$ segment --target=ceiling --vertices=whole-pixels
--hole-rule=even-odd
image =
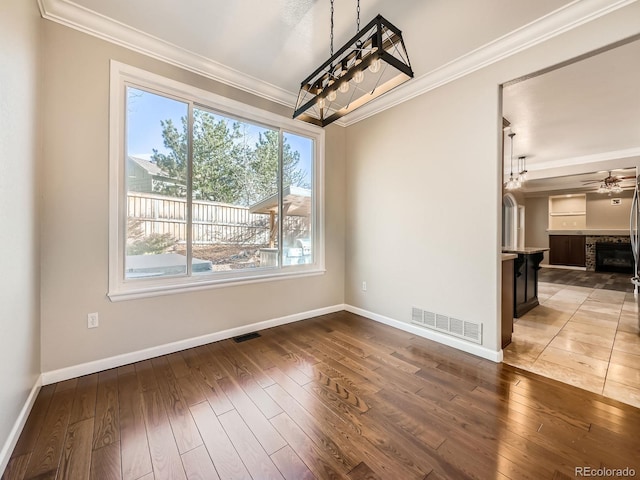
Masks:
[[[543,191],[546,184],[549,190],[556,190],[563,184],[567,189],[580,188],[585,177],[566,176],[571,172],[597,172],[596,177],[607,177],[607,170],[624,168],[640,164],[640,60],[640,39],[537,76],[514,82],[503,89],[503,115],[511,124],[511,131],[516,134],[513,140],[514,167],[517,171],[517,157],[525,155],[530,179],[552,178],[548,182],[539,180],[525,183],[524,192]],[[505,145],[505,171],[510,170],[509,141],[507,137]],[[552,179],[562,175],[562,181]]]
[[[135,0],[73,0],[75,4],[88,11],[169,43],[296,95],[303,79],[330,57],[330,0],[244,0],[240,1],[218,0]],[[549,13],[567,4],[570,0],[537,0],[533,2],[515,2],[508,0],[456,0],[454,8],[447,0],[361,0],[361,22],[363,26],[379,13],[402,30],[414,71],[419,76]],[[356,0],[336,0],[335,5],[335,43],[336,50],[356,33]],[[65,0],[44,3],[72,4]],[[483,15],[490,8],[493,15]],[[476,22],[481,16],[484,22]]]
[[[239,1],[203,0],[37,0],[43,17],[293,108],[301,81],[329,57],[330,0],[245,0]],[[401,29],[416,78],[336,122],[342,125],[348,125],[495,62],[628,4],[631,0],[537,0],[533,2],[506,0],[393,0],[361,0],[361,21],[363,26],[378,13]],[[640,86],[640,63],[629,58],[640,58],[639,44],[633,44],[527,81],[514,83],[504,89],[504,114],[512,123],[515,132],[514,155],[527,155],[532,178],[543,176],[550,166],[583,162],[584,156],[610,157],[612,152],[640,148],[637,90]],[[343,45],[356,31],[356,0],[336,0],[335,5],[335,50]]]
[[[37,0],[43,17],[164,61],[293,108],[301,81],[329,57],[330,0],[244,0],[240,1],[162,0]],[[637,0],[537,0],[533,2],[506,0],[428,0],[361,0],[361,20],[363,26],[378,13],[401,29],[416,78],[336,122],[346,126],[493,63],[622,7]],[[343,45],[356,32],[356,0],[336,0],[335,5],[335,50]]]
[[[606,171],[602,170],[589,173],[529,179],[525,183],[525,187],[522,191],[529,196],[545,196],[551,194],[555,195],[560,194],[595,192],[603,182],[605,178],[611,176],[617,178],[620,186],[625,190],[633,190],[635,187],[636,167],[630,168],[621,168]]]

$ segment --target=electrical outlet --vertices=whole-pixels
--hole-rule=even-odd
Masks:
[[[362,291],[367,291],[367,283],[368,282],[364,281],[362,283]]]
[[[90,328],[97,328],[99,325],[99,321],[98,312],[93,312],[95,313],[89,313],[87,316],[87,327]]]

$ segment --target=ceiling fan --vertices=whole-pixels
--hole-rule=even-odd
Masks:
[[[614,176],[612,175],[612,171],[608,171],[608,176],[602,179],[592,180],[588,180],[581,182],[586,185],[591,184],[596,184],[600,183],[606,185],[610,185],[621,182],[621,181],[629,179],[634,179],[636,176],[622,176],[618,175]]]
[[[610,195],[613,193],[619,193],[623,191],[623,189],[620,184],[621,181],[629,179],[634,179],[636,176],[622,176],[618,175],[614,176],[612,175],[612,171],[608,171],[608,176],[602,179],[598,180],[591,180],[583,181],[584,185],[596,184],[600,184],[599,188],[597,189],[597,193],[607,193]]]

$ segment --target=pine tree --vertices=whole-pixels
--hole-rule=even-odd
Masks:
[[[194,199],[248,206],[277,193],[278,169],[279,133],[274,130],[267,130],[260,134],[254,147],[249,146],[249,136],[246,128],[242,123],[229,121],[203,110],[194,109],[192,185]],[[176,184],[163,184],[155,188],[157,192],[167,195],[182,197],[186,196],[187,164],[187,119],[183,116],[180,131],[170,119],[161,122],[163,142],[169,153],[160,153],[155,149],[151,158],[168,176],[177,180]],[[285,139],[283,146],[283,184],[310,188],[305,181],[305,172],[299,167],[300,153],[292,149]]]

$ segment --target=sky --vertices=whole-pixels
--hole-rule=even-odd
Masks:
[[[180,128],[182,122],[181,118],[187,116],[188,110],[188,104],[177,100],[165,97],[128,86],[127,105],[128,109],[127,114],[127,147],[128,155],[150,159],[154,149],[161,153],[169,153],[163,144],[161,120],[171,119],[174,124]],[[308,138],[289,133],[284,133],[285,141],[291,145],[292,150],[300,152],[300,159],[299,167],[305,171],[309,183],[311,183],[311,163],[313,152],[313,140]],[[247,131],[251,139],[251,144],[257,142],[259,132],[265,131],[264,127],[249,125]],[[223,118],[221,115],[216,118]]]

